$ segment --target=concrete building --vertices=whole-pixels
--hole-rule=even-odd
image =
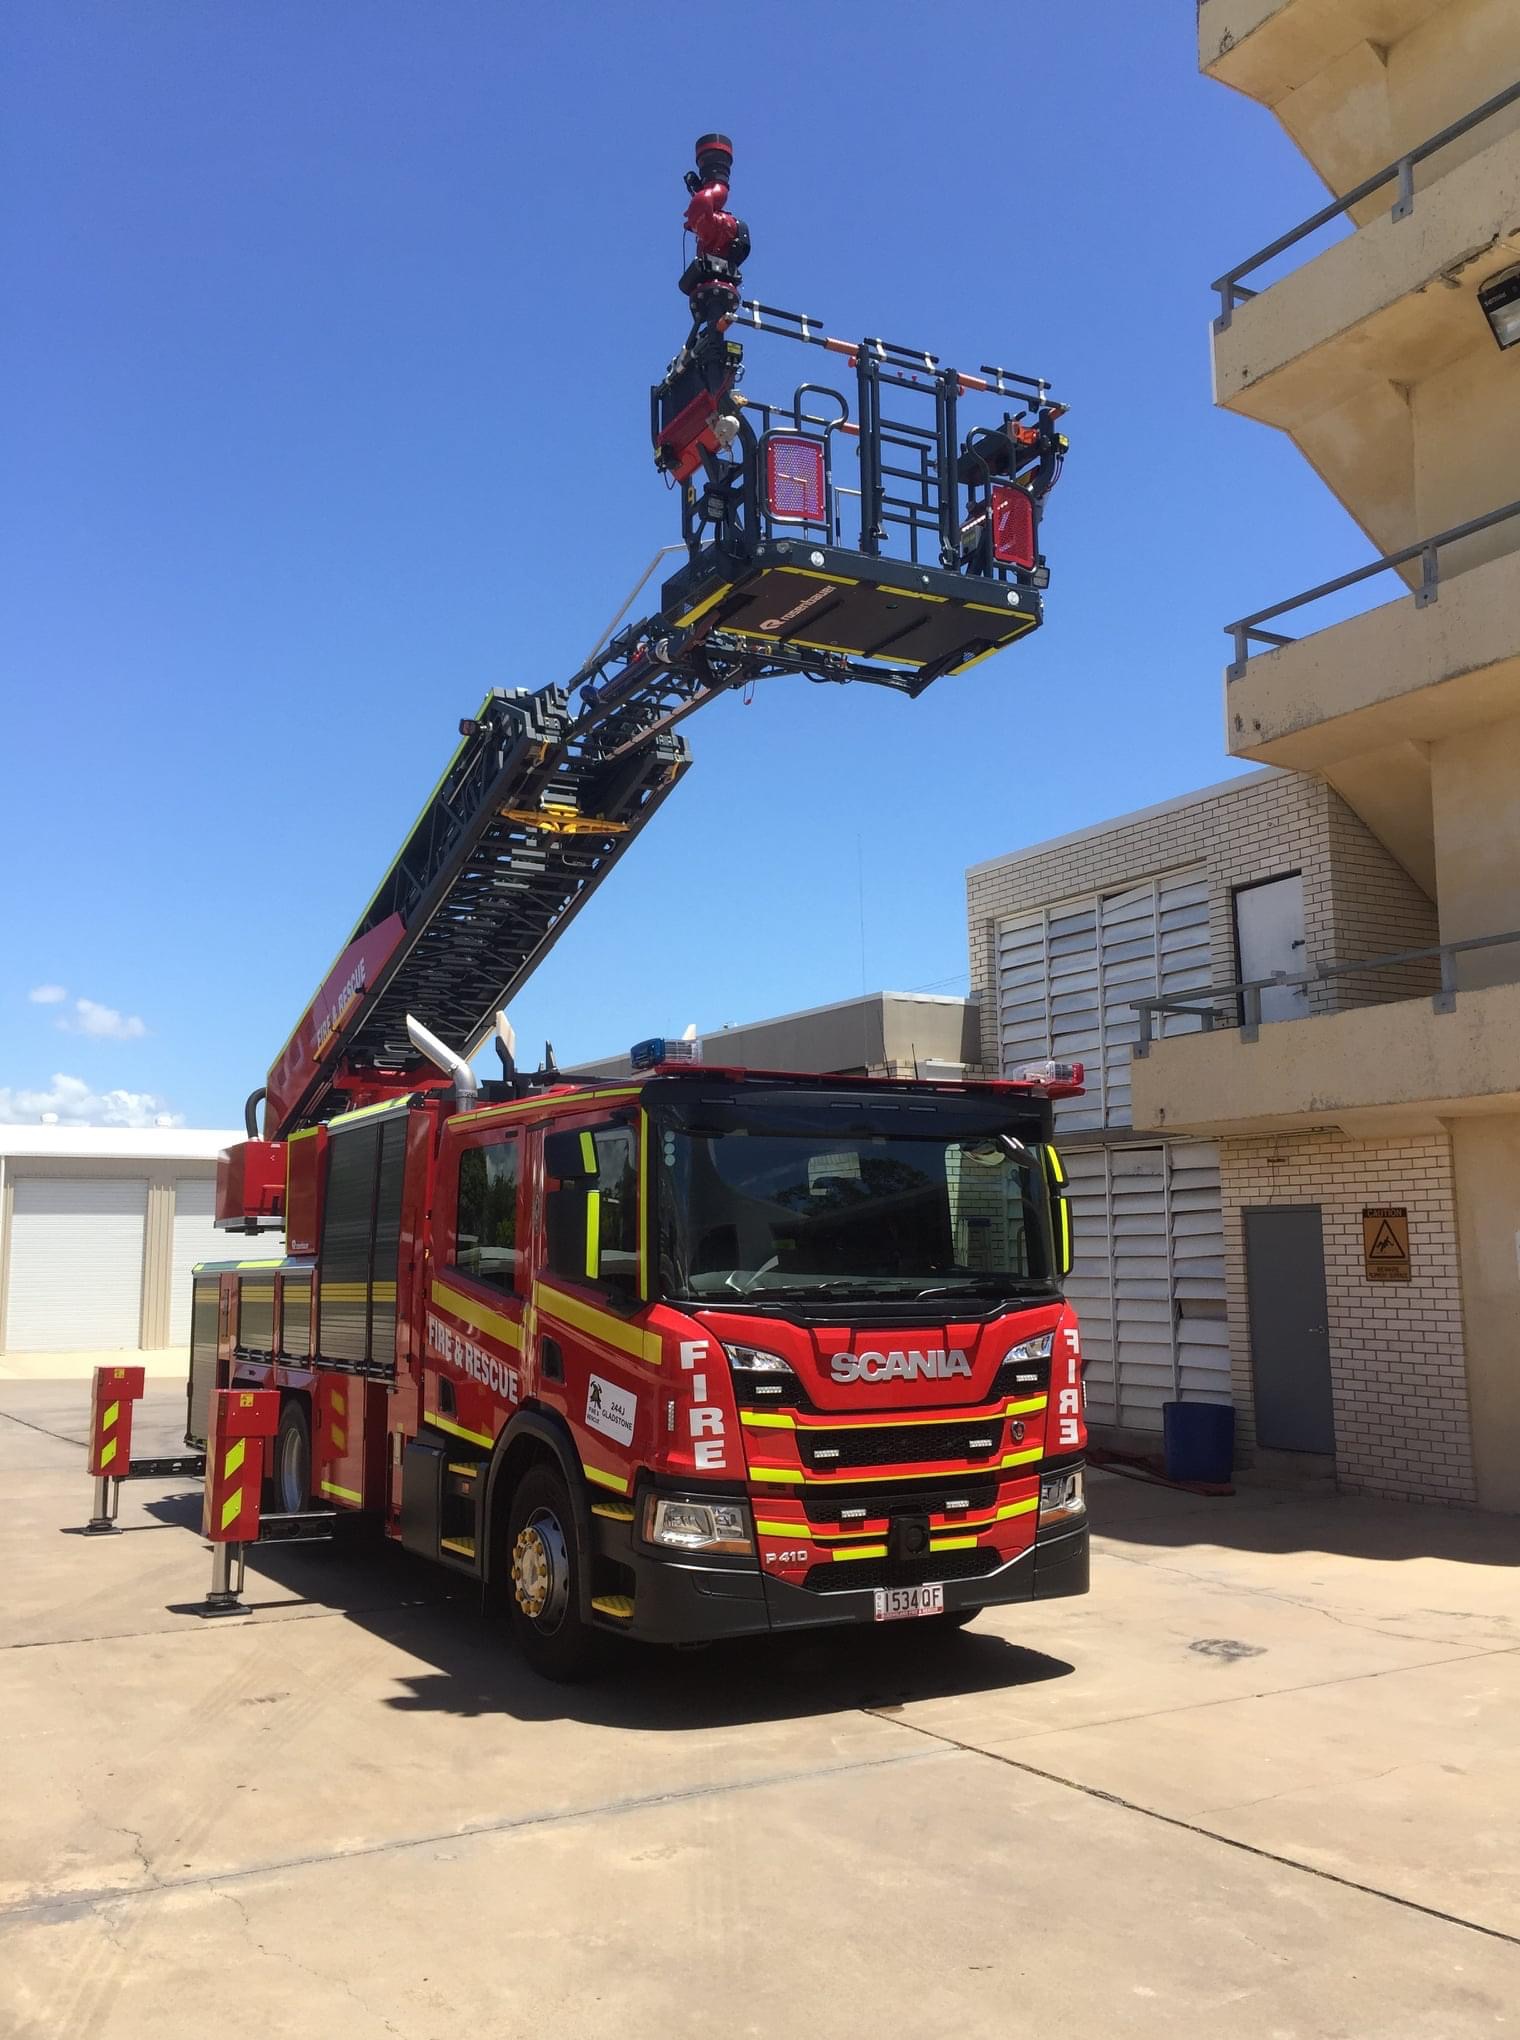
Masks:
[[[1134,1125],[1220,1144],[1231,1344],[1238,1366],[1283,1376],[1274,1421],[1302,1442],[1323,1444],[1328,1418],[1340,1476],[1349,1485],[1520,1509],[1520,940],[1520,345],[1513,309],[1520,249],[1520,11],[1511,0],[1202,0],[1197,20],[1203,69],[1268,106],[1334,190],[1348,194],[1347,233],[1322,251],[1292,240],[1267,270],[1246,263],[1222,281],[1214,338],[1216,401],[1286,433],[1379,549],[1391,600],[1320,629],[1308,595],[1273,601],[1240,625],[1226,685],[1226,742],[1235,757],[1285,767],[1328,789],[1410,882],[1395,922],[1369,924],[1370,942],[1306,925],[1305,970],[1357,969],[1303,986],[1304,1006],[1256,1029],[1236,967],[1210,985],[1211,1030],[1178,1038],[1175,1019],[1132,1073]],[[1377,956],[1439,942],[1435,997]],[[1229,1218],[1232,1176],[1242,1223]]]
[[[228,1236],[212,1228],[217,1153],[243,1135],[227,1131],[171,1128],[117,1129],[38,1124],[0,1127],[0,1353],[18,1361],[29,1354],[189,1348],[190,1270],[197,1260],[229,1257]]]
[[[763,1020],[725,1027],[701,1038],[699,1045],[705,1062],[766,1069],[899,1076],[979,1074],[980,1030],[976,1008],[964,998],[916,993],[879,992]],[[626,1076],[632,1068],[627,1053],[575,1066],[574,1075],[602,1077]]]
[[[1091,1415],[1099,1431],[1153,1435],[1171,1397],[1233,1401],[1240,1457],[1330,1468],[1350,1490],[1520,1509],[1520,500],[1520,8],[1511,0],[1201,0],[1198,22],[1203,69],[1269,107],[1337,194],[1312,232],[1345,220],[1332,246],[1295,233],[1219,281],[1214,347],[1217,402],[1287,433],[1378,549],[1365,597],[1384,605],[1315,630],[1314,589],[1234,624],[1225,731],[1232,755],[1270,768],[976,868],[967,876],[972,976],[991,1071],[1049,1053],[1088,1064],[1089,1094],[1060,1111],[1076,1203],[1078,1260],[1071,1289],[1084,1317]]]

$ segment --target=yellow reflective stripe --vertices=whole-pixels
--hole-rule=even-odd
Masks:
[[[488,1334],[515,1349],[520,1349],[522,1341],[519,1323],[436,1279],[431,1284],[430,1299],[433,1303],[459,1317],[473,1329]]]
[[[333,1389],[330,1393],[330,1405],[333,1412],[337,1414],[346,1414],[346,1398],[343,1392]]]
[[[623,1494],[629,1493],[630,1482],[626,1479],[583,1462],[583,1470],[588,1480]]]
[[[600,1273],[600,1191],[593,1190],[587,1193],[585,1221],[585,1273],[589,1279],[596,1280]],[[589,1140],[589,1136],[583,1135],[583,1141]]]
[[[377,1281],[371,1285],[371,1291],[373,1298],[377,1301],[395,1302],[397,1291],[397,1283],[393,1280],[388,1281]]]
[[[102,1418],[102,1428],[109,1430],[116,1422],[120,1413],[120,1401],[111,1403],[104,1412]]]
[[[1036,1511],[1038,1507],[1038,1497],[1035,1496],[1004,1505],[997,1510],[994,1520],[1001,1521]]]
[[[237,1490],[223,1502],[220,1518],[220,1527],[224,1532],[238,1515],[242,1507],[242,1492]]]
[[[527,1098],[499,1106],[450,1116],[444,1123],[449,1126],[464,1126],[472,1130],[492,1125],[512,1115],[538,1110],[542,1112],[550,1102],[557,1111],[576,1105],[589,1105],[638,1096],[642,1086],[631,1085],[558,1095],[549,1100],[541,1096]]]
[[[930,1553],[949,1551],[976,1547],[978,1540],[974,1535],[937,1538],[930,1537]]]
[[[362,1506],[363,1499],[362,1494],[324,1479],[320,1484],[322,1493]]]
[[[904,597],[928,603],[942,604],[949,601],[949,597],[932,593],[922,589],[916,590],[880,584],[877,591],[882,595]]]
[[[1054,1145],[1046,1144],[1044,1150],[1048,1171],[1055,1183],[1064,1184],[1067,1180],[1067,1174],[1058,1152]]]
[[[350,1126],[389,1113],[398,1113],[408,1109],[408,1099],[396,1100],[385,1100],[373,1105],[336,1116],[325,1123],[329,1133],[338,1128]]]
[[[595,1175],[598,1170],[598,1165],[594,1137],[591,1131],[582,1129],[580,1133],[580,1143],[583,1166],[589,1174]]]
[[[677,626],[687,626],[699,618],[720,601],[731,591],[733,583],[724,583],[712,594],[676,618]]]
[[[872,1486],[905,1480],[944,1479],[948,1477],[942,1472],[920,1468],[908,1473],[888,1474],[858,1469],[824,1475],[808,1475],[795,1470],[750,1465],[748,1472],[750,1480],[829,1486],[868,1482]],[[967,1476],[1038,1460],[1042,1455],[1042,1447],[1004,1455],[997,1461],[990,1461],[956,1469]]]
[[[444,1430],[449,1433],[489,1449],[494,1446],[495,1440],[492,1436],[476,1432],[454,1422],[436,1413],[425,1413],[424,1421]]]
[[[1059,1197],[1058,1202],[1061,1230],[1061,1267],[1060,1272],[1064,1275],[1070,1272],[1073,1264],[1072,1230],[1068,1203],[1064,1197]]]
[[[757,1519],[755,1528],[759,1534],[776,1536],[786,1538],[800,1538],[805,1541],[812,1536],[811,1526],[806,1523],[777,1523]]]
[[[812,1421],[800,1422],[789,1413],[745,1410],[740,1411],[741,1424],[748,1427],[823,1431],[841,1429],[865,1433],[874,1428],[904,1428],[934,1426],[949,1421],[971,1424],[1000,1421],[1004,1416],[1027,1414],[1045,1408],[1047,1397],[1040,1396],[966,1415],[954,1409],[947,1409],[936,1415],[913,1418],[899,1417],[884,1411],[873,1412],[870,1419],[828,1416]]]
[[[539,1311],[557,1319],[562,1323],[601,1339],[621,1351],[652,1365],[660,1365],[662,1360],[662,1340],[658,1332],[645,1332],[610,1313],[572,1297],[539,1281],[535,1283],[533,1297]]]
[[[241,1469],[245,1459],[246,1441],[240,1438],[234,1441],[225,1454],[223,1468],[223,1479],[229,1479]]]
[[[100,1460],[102,1468],[110,1464],[115,1458],[118,1447],[118,1441],[112,1438],[103,1447],[100,1454]]]
[[[340,1283],[323,1280],[321,1287],[323,1301],[346,1302],[363,1301],[368,1298],[368,1284],[361,1282],[348,1282]]]
[[[346,1450],[346,1431],[334,1423],[331,1429],[331,1441],[334,1448],[340,1452]]]
[[[832,1555],[835,1562],[842,1562],[888,1556],[888,1545],[877,1543],[846,1551],[835,1551]]]
[[[839,573],[814,570],[791,566],[776,567],[773,571],[798,577],[816,579],[835,586],[859,586],[859,577],[849,577]]]
[[[858,1529],[822,1529],[805,1522],[789,1523],[757,1519],[755,1528],[759,1534],[779,1537],[784,1539],[827,1543],[835,1540],[871,1534]],[[1038,1507],[1038,1497],[1030,1497],[1007,1504],[991,1512],[957,1518],[954,1524],[941,1525],[941,1531],[989,1527],[999,1522],[1034,1512]],[[964,1541],[974,1545],[977,1540],[972,1536]],[[936,1544],[934,1548],[952,1548]]]

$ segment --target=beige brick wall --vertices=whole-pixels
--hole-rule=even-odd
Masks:
[[[1315,1204],[1322,1210],[1338,1484],[1349,1491],[1395,1498],[1471,1503],[1475,1497],[1463,1337],[1450,1145],[1444,1133],[1362,1141],[1335,1134],[1289,1133],[1220,1142],[1228,1317],[1239,1448],[1248,1455],[1254,1447],[1253,1388],[1242,1212],[1249,1205]],[[1371,1282],[1365,1278],[1362,1248],[1363,1206],[1404,1205],[1409,1215],[1412,1279],[1408,1284]]]
[[[996,961],[997,923],[1003,917],[1114,888],[1182,867],[1201,865],[1209,876],[1212,980],[1225,984],[1237,977],[1232,892],[1242,886],[1300,870],[1304,878],[1306,967],[1430,944],[1438,940],[1433,904],[1325,782],[1308,775],[1275,772],[1249,775],[1104,828],[973,869],[967,875],[971,993],[980,1002],[984,1066],[992,1073],[1000,1068]],[[1412,972],[1333,980],[1310,989],[1311,1010],[1324,1012],[1429,990],[1434,976],[1418,967]]]

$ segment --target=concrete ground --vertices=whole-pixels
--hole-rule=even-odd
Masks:
[[[67,1535],[87,1515],[82,1384],[0,1385],[0,1703],[6,1783],[0,1798],[0,2032],[19,2040],[237,2039],[306,2030],[369,2037],[774,2035],[804,2028],[826,2040],[1032,2033],[1437,2040],[1520,2029],[1520,1523],[1269,1491],[1208,1502],[1109,1478],[1094,1481],[1095,1590],[1087,1600],[987,1615],[958,1637],[916,1626],[678,1655],[627,1652],[606,1684],[567,1692],[528,1677],[454,1582],[388,1548],[267,1551],[248,1575],[253,1615],[215,1624],[185,1613],[210,1576],[195,1494],[167,1482],[126,1488],[118,1538]],[[174,1450],[183,1403],[151,1383],[134,1439],[138,1452]]]

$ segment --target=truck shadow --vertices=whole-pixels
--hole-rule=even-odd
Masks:
[[[1433,1504],[1380,1500],[1316,1488],[1301,1490],[1240,1483],[1233,1495],[1210,1498],[1096,1471],[1089,1476],[1089,1496],[1094,1534],[1109,1542],[1165,1550],[1204,1546],[1274,1557],[1317,1552],[1345,1557],[1396,1562],[1429,1558],[1481,1566],[1520,1566],[1520,1539],[1515,1518]]]
[[[418,1670],[403,1672],[386,1706],[405,1712],[508,1716],[525,1721],[576,1720],[606,1726],[665,1733],[781,1721],[858,1708],[889,1710],[910,1702],[1040,1683],[1072,1674],[1068,1661],[1014,1644],[978,1623],[962,1630],[910,1623],[733,1640],[687,1651],[609,1640],[605,1668],[579,1686],[556,1686],[536,1677],[516,1655],[500,1617],[482,1610],[478,1590],[393,1547],[355,1539],[349,1547],[256,1548],[249,1553],[244,1599],[256,1611],[323,1607],[420,1661]]]

